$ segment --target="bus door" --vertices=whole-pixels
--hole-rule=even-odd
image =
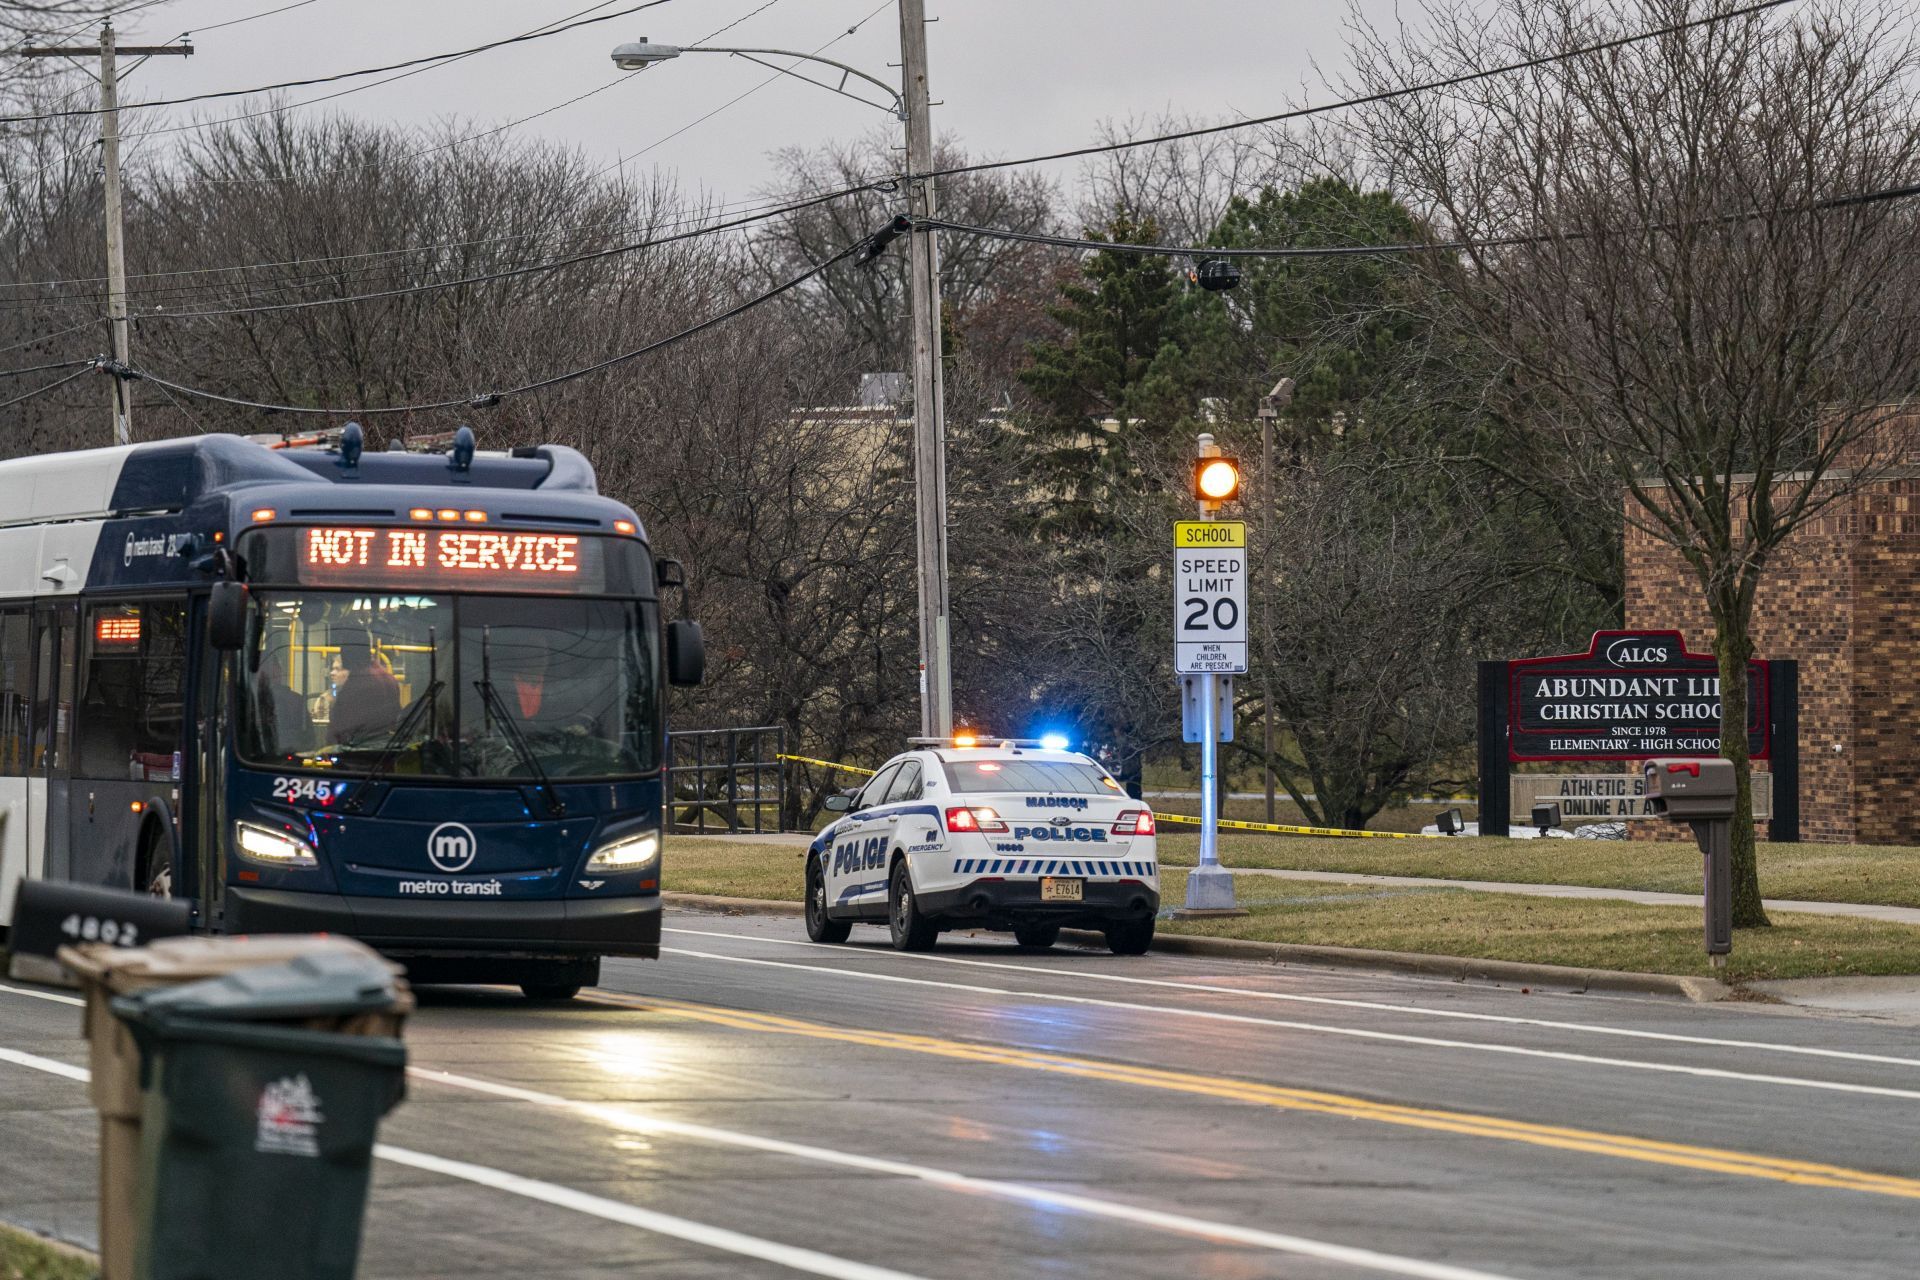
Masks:
[[[228,694],[228,664],[233,658],[204,643],[206,596],[194,597],[191,635],[202,639],[188,650],[198,654],[194,678],[183,803],[185,818],[182,849],[197,906],[196,927],[217,933],[222,927],[224,909],[227,790],[229,779],[231,701]]]
[[[30,771],[31,711],[34,689],[33,677],[31,612],[23,604],[0,610],[0,921],[11,920],[14,894],[21,879],[41,877],[45,867],[29,859],[28,775]]]
[[[37,605],[33,615],[34,676],[27,817],[30,864],[43,868],[46,879],[71,880],[73,870],[68,827],[70,758],[74,699],[76,607],[70,602]]]

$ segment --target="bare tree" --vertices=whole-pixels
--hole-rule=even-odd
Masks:
[[[1769,13],[1732,16],[1733,0],[1504,0],[1493,15],[1456,3],[1434,13],[1431,36],[1385,35],[1361,26],[1354,58],[1363,93],[1525,60],[1548,59],[1528,70],[1376,103],[1363,117],[1370,145],[1438,235],[1474,242],[1462,253],[1424,258],[1465,319],[1510,362],[1510,380],[1547,448],[1601,457],[1627,497],[1627,520],[1676,549],[1694,570],[1714,622],[1722,692],[1722,751],[1737,767],[1740,803],[1734,824],[1735,924],[1766,924],[1757,880],[1746,725],[1754,595],[1784,539],[1879,473],[1877,430],[1887,404],[1912,396],[1920,369],[1920,318],[1911,304],[1914,205],[1877,195],[1912,182],[1920,166],[1920,116],[1914,109],[1915,51],[1906,14],[1889,6],[1825,4],[1786,20]],[[1668,34],[1590,54],[1572,50],[1663,27]]]
[[[1249,197],[1263,188],[1290,190],[1318,176],[1355,180],[1358,156],[1350,139],[1339,133],[1307,126],[1296,132],[1267,125],[1136,145],[1100,154],[1082,163],[1078,205],[1080,221],[1090,226],[1104,225],[1118,209],[1136,220],[1152,219],[1162,230],[1168,244],[1205,244],[1236,197]],[[1155,116],[1102,121],[1097,135],[1100,142],[1139,144],[1141,139],[1188,133],[1217,123],[1190,114],[1168,112]]]
[[[839,263],[795,297],[807,322],[843,336],[850,357],[862,371],[904,368],[908,295],[906,255],[900,247],[870,264]],[[786,278],[867,237],[905,209],[904,198],[888,183],[783,218],[754,237],[754,252],[767,278]],[[964,336],[976,311],[993,308],[1000,295],[1029,281],[1044,290],[1048,275],[1045,251],[1001,239],[947,234],[941,242],[942,288],[948,323]],[[1047,178],[1029,172],[1006,170],[952,175],[937,181],[939,215],[955,222],[1033,232],[1053,230],[1056,193]],[[871,182],[898,165],[890,134],[872,133],[852,144],[827,143],[817,149],[787,148],[774,156],[783,173],[763,195],[789,201]],[[967,153],[948,140],[936,148],[935,166],[941,169],[967,164]]]
[[[1247,681],[1244,702],[1256,702],[1260,686],[1270,686],[1276,717],[1290,739],[1267,758],[1258,741],[1235,741],[1234,750],[1271,768],[1304,813],[1315,822],[1362,829],[1382,808],[1419,787],[1450,784],[1443,775],[1471,743],[1474,727],[1459,694],[1473,684],[1475,659],[1526,633],[1546,631],[1548,622],[1528,616],[1533,595],[1515,562],[1525,551],[1510,544],[1511,516],[1483,505],[1455,476],[1408,464],[1387,446],[1355,438],[1323,457],[1310,459],[1281,482],[1271,547],[1252,567],[1250,609],[1259,681]],[[1507,590],[1488,593],[1489,581],[1505,582]]]

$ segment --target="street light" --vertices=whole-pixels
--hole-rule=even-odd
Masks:
[[[643,36],[640,41],[618,45],[610,55],[617,68],[626,71],[643,71],[652,66],[688,54],[715,53],[736,56],[880,109],[887,110],[904,123],[908,118],[908,108],[900,92],[884,82],[847,64],[813,54],[781,49],[709,46],[682,47],[651,42]],[[838,69],[842,74],[838,87],[799,75],[789,68],[776,65],[757,55],[795,59],[819,63]],[[856,77],[879,88],[891,97],[893,104],[891,108],[882,108],[866,99],[844,90],[848,77]]]
[[[945,739],[953,734],[945,482],[943,364],[938,239],[924,224],[934,216],[933,155],[927,68],[925,0],[898,0],[903,92],[856,68],[819,55],[790,50],[656,44],[645,39],[616,47],[611,56],[617,68],[634,72],[691,53],[719,53],[742,58],[892,114],[905,125],[907,171],[905,228],[897,218],[894,232],[910,231],[909,285],[912,314],[911,365],[913,388],[922,734]],[[837,86],[764,60],[770,57],[819,63],[841,72]],[[892,102],[888,107],[846,89],[850,77],[881,88]]]

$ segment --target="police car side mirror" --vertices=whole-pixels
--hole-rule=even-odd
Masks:
[[[834,812],[843,812],[851,809],[853,802],[853,797],[845,793],[836,793],[826,797],[823,803],[823,809]]]
[[[246,639],[249,608],[249,594],[246,585],[231,581],[213,583],[209,600],[207,620],[208,642],[217,651],[234,652],[243,648]]]
[[[701,624],[688,620],[676,620],[667,625],[667,668],[670,682],[677,686],[697,686],[703,682],[705,671],[704,640]]]

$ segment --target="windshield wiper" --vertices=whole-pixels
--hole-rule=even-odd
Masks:
[[[358,813],[363,807],[363,799],[382,777],[400,748],[413,733],[426,710],[435,703],[444,683],[435,678],[409,707],[396,726],[368,774],[343,807],[349,812]]]
[[[506,734],[510,743],[533,777],[536,788],[546,800],[550,815],[556,818],[566,816],[566,809],[526,738],[517,719],[511,712],[489,678],[473,681]]]

